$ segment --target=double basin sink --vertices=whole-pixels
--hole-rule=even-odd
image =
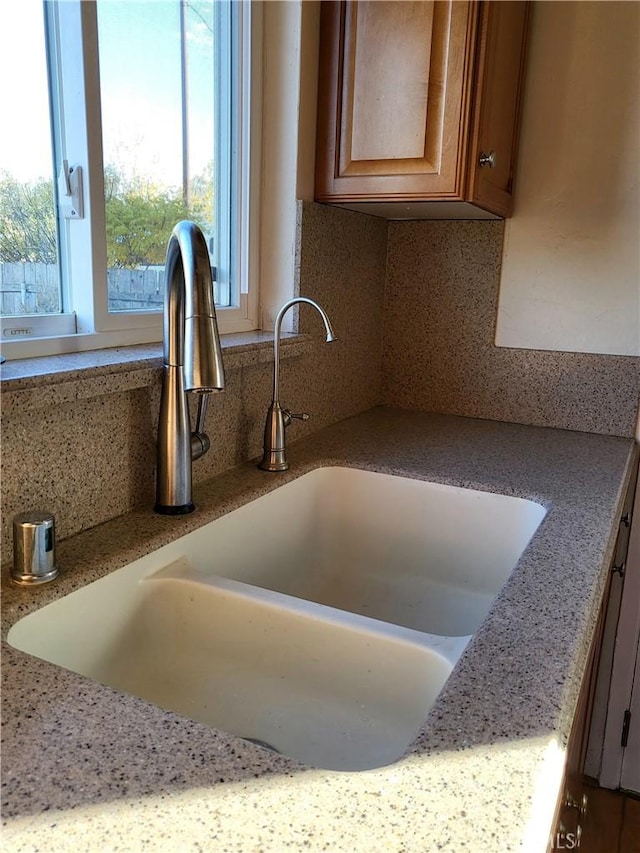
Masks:
[[[23,618],[9,631],[8,642],[16,648],[177,713],[269,747],[302,762],[327,769],[356,771],[382,766],[398,760],[412,743],[457,661],[545,515],[545,508],[532,501],[367,471],[339,467],[314,470],[89,585]]]

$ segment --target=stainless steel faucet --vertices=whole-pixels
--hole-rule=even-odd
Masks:
[[[164,368],[158,427],[155,511],[162,514],[186,514],[196,509],[192,499],[192,461],[204,455],[211,445],[204,429],[208,395],[225,388],[224,370],[215,310],[210,262],[204,235],[195,223],[184,220],[175,225],[168,244],[165,264],[164,331]],[[197,419],[195,432],[191,433],[187,392],[199,394]]]
[[[279,311],[276,318],[274,330],[274,376],[272,401],[267,414],[264,436],[263,457],[258,467],[263,470],[271,472],[286,471],[289,467],[286,450],[286,438],[285,431],[293,419],[308,420],[309,415],[305,413],[294,414],[287,409],[281,407],[279,400],[279,360],[280,332],[283,316],[292,306],[298,303],[307,303],[316,309],[320,314],[324,322],[326,330],[326,341],[330,342],[336,339],[329,319],[323,308],[313,300],[305,297],[296,297],[284,304]]]

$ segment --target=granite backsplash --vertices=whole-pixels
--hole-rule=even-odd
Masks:
[[[494,346],[504,230],[503,221],[414,221],[389,223],[384,319],[384,337],[382,370],[383,402],[392,406],[503,421],[622,436],[634,436],[640,391],[640,358],[631,357],[504,348]]]

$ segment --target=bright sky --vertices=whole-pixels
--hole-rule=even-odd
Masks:
[[[50,176],[51,168],[46,81],[44,66],[44,41],[41,4],[33,0],[24,0],[20,3],[8,2],[0,4],[0,114],[2,118],[2,128],[0,132],[0,171],[8,171],[20,180],[41,176]]]
[[[114,162],[129,173],[137,171],[168,187],[180,185],[182,172],[182,148],[180,98],[179,0],[98,0],[102,111],[104,132],[105,162]],[[0,133],[0,170],[8,171],[21,181],[50,175],[51,164],[47,90],[44,56],[43,14],[40,0],[21,0],[15,3],[4,0],[0,5],[0,114],[3,118]],[[211,0],[190,0],[188,13],[189,123],[191,175],[201,171],[213,156],[212,84],[213,78],[211,23]],[[67,151],[70,162],[74,159],[72,151]]]

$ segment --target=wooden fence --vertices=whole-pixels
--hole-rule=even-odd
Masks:
[[[0,313],[9,316],[32,313],[56,313],[60,310],[59,297],[59,274],[57,265],[40,263],[0,263]],[[110,311],[125,311],[161,308],[163,303],[164,269],[155,267],[144,269],[108,269],[107,276]]]

